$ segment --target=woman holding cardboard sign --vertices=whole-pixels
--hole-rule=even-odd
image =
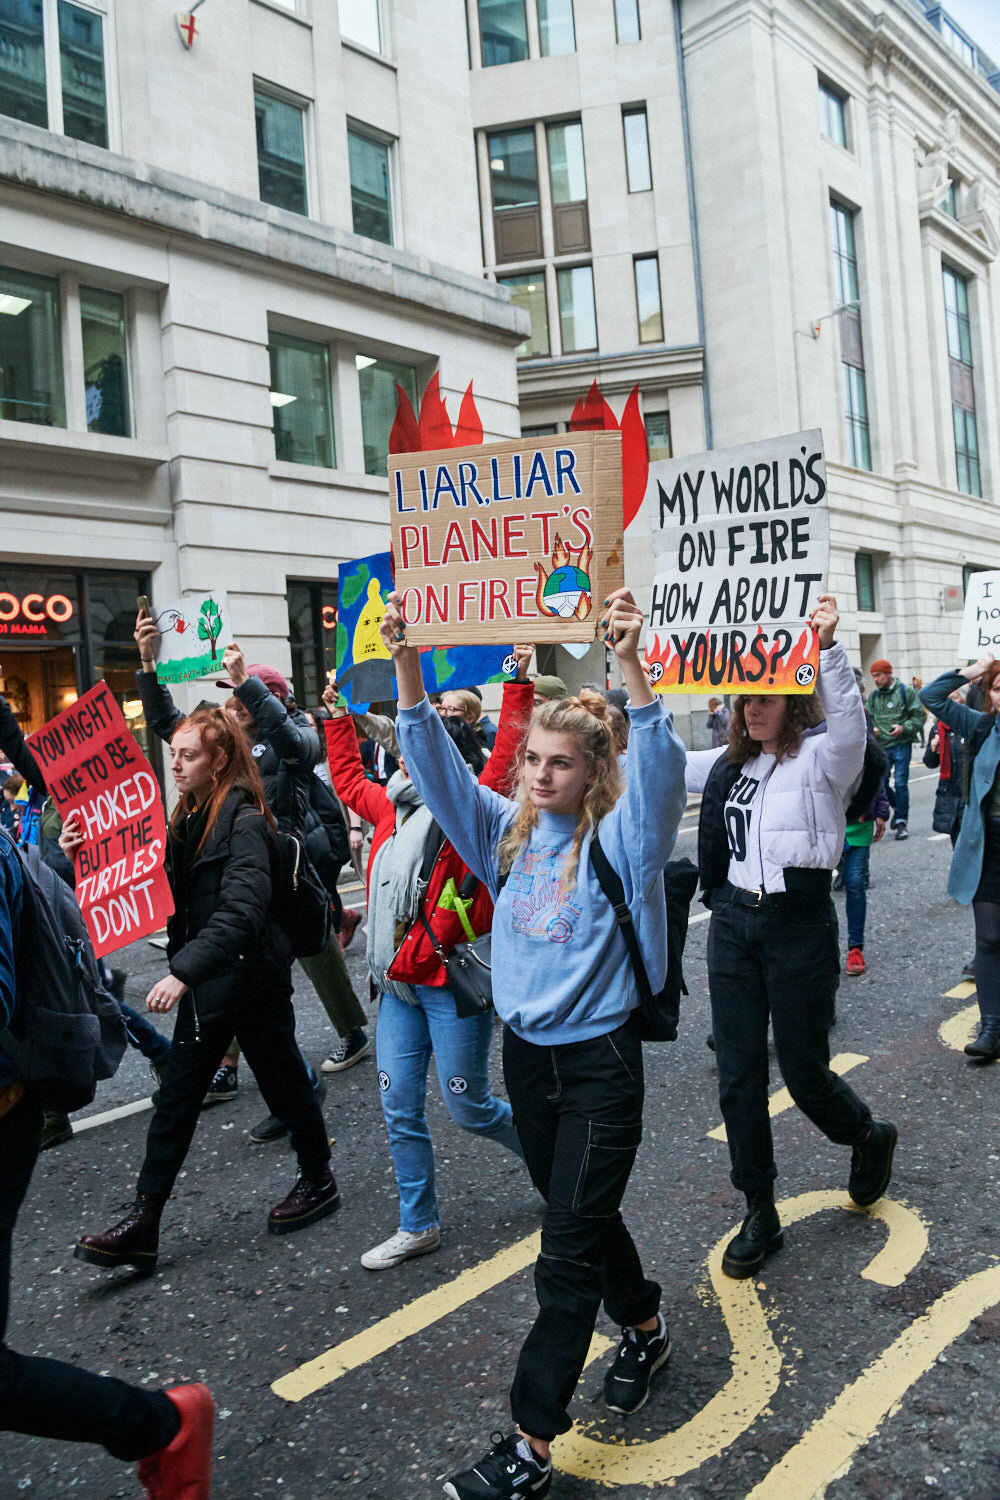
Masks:
[[[495,902],[492,929],[494,1006],[504,1022],[504,1074],[529,1172],[546,1202],[535,1281],[540,1311],[520,1355],[510,1401],[518,1431],[498,1440],[474,1468],[452,1477],[444,1489],[455,1500],[506,1500],[547,1494],[551,1481],[550,1441],[571,1426],[568,1408],[586,1359],[600,1302],[623,1330],[622,1341],[603,1387],[612,1410],[628,1414],[645,1404],[651,1376],[667,1360],[670,1344],[657,1284],[647,1279],[619,1210],[642,1134],[643,1080],[642,1042],[633,1014],[640,1004],[641,982],[607,891],[617,884],[621,918],[636,930],[644,978],[654,993],[663,988],[666,946],[663,868],[670,855],[684,804],[684,749],[642,672],[637,649],[643,615],[625,588],[606,599],[603,626],[623,669],[632,723],[623,789],[604,699],[598,693],[546,703],[533,713],[521,759],[516,801],[483,787],[469,776],[424,693],[417,649],[407,646],[397,595],[390,596],[381,633],[396,662],[400,710],[396,728],[410,774],[462,858],[487,886]]]
[[[1000,717],[1000,662],[987,658],[939,677],[920,693],[924,705],[951,729],[965,738],[967,804],[952,857],[948,883],[949,893],[962,904],[972,904],[976,931],[975,976],[981,1016],[980,1034],[963,1049],[972,1058],[989,1061],[1000,1057]],[[951,697],[956,689],[980,679],[981,712]]]
[[[771,1022],[781,1074],[796,1104],[830,1140],[853,1147],[848,1193],[860,1207],[874,1203],[888,1187],[897,1132],[893,1124],[873,1119],[869,1107],[829,1068],[829,1035],[840,968],[837,923],[830,890],[843,845],[848,804],[871,801],[865,774],[867,732],[864,706],[844,647],[833,639],[839,618],[834,597],[823,594],[810,620],[820,644],[820,667],[815,696],[742,695],[735,699],[729,748],[688,753],[687,789],[702,793],[699,839],[699,879],[712,912],[707,959],[721,1104],[731,1157],[733,1185],[746,1194],[748,1214],[723,1256],[722,1270],[733,1278],[751,1277],[784,1242],[772,1188],[776,1176],[768,1108],[768,1026]]]

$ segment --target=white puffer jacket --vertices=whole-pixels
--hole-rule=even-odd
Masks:
[[[826,720],[825,730],[806,731],[797,754],[776,764],[757,794],[750,833],[748,864],[759,855],[765,892],[784,891],[785,868],[836,869],[843,851],[847,808],[859,784],[863,770],[866,744],[866,719],[863,701],[843,644],[836,642],[821,653],[816,695]],[[701,792],[713,765],[725,751],[721,749],[687,753],[686,785],[690,793]],[[756,882],[741,877],[731,862],[729,879],[747,889],[756,889]],[[760,763],[760,756],[745,765],[744,774],[752,777]]]

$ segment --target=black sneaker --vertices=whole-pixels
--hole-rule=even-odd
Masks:
[[[613,1363],[604,1376],[604,1392],[606,1404],[610,1410],[625,1415],[633,1414],[642,1408],[647,1400],[652,1376],[667,1360],[671,1351],[669,1331],[661,1313],[656,1331],[650,1332],[629,1328],[622,1328],[622,1341]]]
[[[222,1102],[226,1102],[236,1098],[238,1091],[238,1070],[236,1066],[222,1064],[217,1070],[203,1099],[203,1106]]]
[[[548,1494],[552,1477],[551,1461],[542,1461],[524,1438],[516,1432],[506,1437],[499,1433],[492,1434],[490,1451],[471,1469],[453,1477],[445,1484],[444,1493],[453,1500],[518,1500],[522,1497],[540,1497]]]
[[[855,1205],[863,1207],[871,1206],[885,1193],[891,1179],[893,1155],[898,1139],[898,1129],[890,1122],[873,1120],[867,1139],[853,1148],[848,1192]]]
[[[896,826],[895,835],[896,842],[905,840],[909,837],[907,825],[905,821],[899,821]]]
[[[288,1125],[273,1115],[269,1115],[252,1127],[249,1133],[250,1142],[257,1144],[270,1144],[286,1138],[290,1133]],[[322,1079],[312,1074],[313,1090],[321,1111],[325,1100],[326,1086]]]
[[[340,1039],[336,1048],[329,1057],[325,1059],[321,1065],[321,1071],[325,1073],[334,1073],[350,1068],[370,1052],[371,1044],[364,1028],[360,1026],[346,1037]]]

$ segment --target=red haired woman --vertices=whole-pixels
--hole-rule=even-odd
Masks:
[[[223,709],[199,709],[178,724],[170,739],[171,766],[179,797],[170,825],[167,858],[175,911],[168,925],[169,973],[149,990],[147,1009],[163,1014],[178,1006],[172,1049],[163,1073],[134,1204],[125,1219],[103,1234],[83,1235],[75,1249],[76,1258],[101,1266],[131,1265],[149,1273],[156,1266],[160,1216],[193,1137],[206,1090],[235,1032],[272,1113],[288,1123],[300,1173],[291,1193],[269,1213],[268,1228],[276,1234],[303,1228],[340,1207],[325,1125],[294,1035],[290,945],[272,913],[273,892],[280,877],[281,855],[272,818],[245,735]],[[69,818],[59,842],[71,857],[83,842],[78,818]]]

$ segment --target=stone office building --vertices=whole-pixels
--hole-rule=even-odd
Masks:
[[[820,425],[825,433],[833,512],[833,578],[856,659],[888,654],[902,671],[929,676],[952,658],[965,573],[1000,561],[996,338],[1000,97],[995,66],[939,5],[908,0],[441,0],[206,0],[183,36],[169,0],[0,0],[0,500],[5,528],[0,584],[0,669],[26,726],[35,725],[103,674],[134,713],[129,680],[135,593],[165,602],[188,590],[225,586],[247,651],[291,670],[299,696],[314,699],[329,661],[338,561],[387,546],[384,468],[397,382],[414,398],[437,372],[453,417],[471,379],[488,437],[559,430],[594,379],[618,413],[637,382],[652,458]],[[647,587],[651,550],[640,519],[629,532],[628,576]],[[597,647],[579,664],[558,650],[545,661],[573,682],[603,673]]]

